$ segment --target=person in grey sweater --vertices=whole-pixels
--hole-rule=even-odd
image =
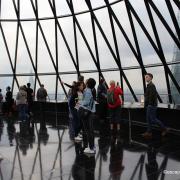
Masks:
[[[24,88],[24,86],[20,86],[19,89],[19,91],[16,96],[16,104],[18,108],[19,115],[20,121],[26,121],[27,119],[27,93]]]

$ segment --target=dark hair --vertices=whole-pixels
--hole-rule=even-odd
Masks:
[[[91,89],[93,89],[95,87],[96,83],[96,82],[93,78],[89,78],[87,82],[87,87]]]
[[[78,78],[78,82],[79,81],[83,82],[84,80],[84,76],[80,75]]]
[[[9,86],[5,89],[10,90],[12,88]]]
[[[27,83],[27,87],[30,87],[32,85],[29,83]]]
[[[77,89],[79,86],[82,86],[80,85],[85,83],[81,81],[80,81],[79,80],[76,84]]]
[[[146,75],[150,76],[153,80],[153,74],[149,73],[146,73]]]

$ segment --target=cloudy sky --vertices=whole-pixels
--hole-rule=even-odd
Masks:
[[[134,17],[133,19],[143,59],[145,65],[161,62]],[[115,28],[122,67],[138,66],[137,61],[114,20]],[[18,45],[17,62],[16,73],[28,73],[33,72],[33,69],[30,60],[22,35],[21,31],[19,31]],[[107,46],[96,24],[95,26],[96,30],[100,64],[102,69],[111,68],[118,68],[110,51]],[[153,15],[165,55],[167,61],[171,63],[173,56],[174,44],[170,36],[152,9]],[[58,52],[59,72],[76,71],[61,34],[58,29]],[[38,73],[54,72],[54,68],[40,31],[38,41],[39,45],[38,50]],[[80,63],[80,70],[94,70],[96,67],[80,33],[78,27],[77,29],[78,54]],[[135,47],[132,32],[128,18],[126,7],[124,2],[122,1],[111,6],[127,34],[133,46]],[[2,21],[1,23],[5,34],[12,61],[14,62],[15,56],[15,50],[17,27],[17,23],[12,21],[8,22]],[[35,62],[36,21],[22,21],[21,23],[29,46],[33,61]],[[108,39],[113,50],[115,53],[115,48],[107,8],[104,8],[94,12],[97,18]],[[86,13],[81,15],[76,15],[77,19],[80,24],[95,57],[95,49],[90,14]],[[74,58],[76,58],[73,28],[73,21],[72,17],[66,17],[64,18],[59,18],[58,20],[66,37],[68,44],[71,49]],[[55,60],[55,25],[53,19],[40,21],[44,33],[46,38],[54,60]],[[153,40],[155,40],[145,6],[143,0],[129,0],[147,29]],[[12,71],[4,44],[1,32],[0,33],[0,74],[11,74]],[[16,19],[16,16],[13,5],[12,0],[1,0],[1,19]],[[135,89],[142,89],[141,71],[139,70],[125,71],[125,72],[134,90]],[[35,18],[35,16],[31,5],[30,0],[20,0],[20,19]],[[162,66],[156,68],[146,69],[155,74],[154,82],[158,84],[158,88],[162,89],[166,87],[164,74]],[[154,2],[171,28],[175,32],[169,13],[164,0],[154,0]],[[38,0],[39,14],[40,18],[53,16],[48,0]],[[65,0],[55,0],[57,15],[60,16],[71,13]],[[56,76],[41,76],[40,79],[45,85],[49,92],[54,92]],[[84,0],[73,0],[75,12],[89,10]],[[103,74],[108,82],[111,78],[119,82],[119,72],[108,72]],[[0,77],[0,87],[3,89],[12,82],[10,77]],[[76,75],[62,75],[61,77],[63,81],[70,83],[76,78]],[[91,0],[92,6],[94,8],[105,5],[104,0]],[[29,81],[29,77],[18,77],[19,84],[25,84]],[[91,77],[98,78],[98,74],[95,73],[91,74],[84,74],[86,78]],[[178,9],[172,1],[172,4],[176,14],[178,13]],[[63,90],[59,85],[59,93]],[[116,0],[109,0],[110,3]],[[158,81],[160,77],[162,81]]]

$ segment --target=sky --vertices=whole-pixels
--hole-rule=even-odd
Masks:
[[[143,61],[145,65],[161,62],[137,22],[133,17],[136,32],[142,55]],[[115,21],[114,22],[115,28],[122,67],[138,66],[137,61],[127,44]],[[118,68],[96,24],[95,25],[100,63],[101,69],[112,68]],[[16,73],[28,73],[33,72],[33,68],[20,30],[18,42],[17,62]],[[166,30],[158,18],[152,10],[157,29],[167,62],[171,62],[173,57],[174,43]],[[49,55],[40,31],[38,41],[39,45],[38,50],[38,73],[54,72],[54,68]],[[75,69],[62,37],[58,29],[58,54],[59,72],[75,71]],[[96,69],[91,56],[77,27],[78,56],[80,63],[80,70],[91,70]],[[114,12],[118,18],[129,38],[133,46],[135,47],[132,32],[125,5],[126,4],[122,1],[111,6]],[[11,59],[14,63],[15,55],[15,50],[17,26],[17,22],[5,22],[1,22],[10,52]],[[26,37],[33,61],[35,64],[35,55],[36,25],[36,21],[22,21],[21,23]],[[107,8],[104,8],[94,12],[106,36],[109,41],[112,48],[115,53],[115,48]],[[55,48],[55,29],[54,20],[48,20],[44,21],[39,21],[41,25],[54,60],[56,59]],[[90,14],[86,13],[87,14],[77,15],[77,19],[80,24],[95,57],[95,49]],[[73,21],[72,17],[67,17],[65,18],[59,18],[58,20],[67,39],[67,41],[74,57],[76,57],[75,50],[73,28]],[[143,0],[129,0],[147,29],[153,40],[155,40],[145,6]],[[11,74],[12,72],[2,36],[0,31],[0,74]],[[12,0],[1,0],[1,19],[16,19],[16,15],[13,6]],[[141,70],[124,71],[133,87],[133,89],[142,90],[142,85]],[[164,72],[163,67],[158,67],[156,68],[146,69],[155,75],[154,82],[158,85],[158,89],[161,90],[166,87]],[[20,3],[20,19],[35,18],[30,0],[22,0]],[[171,28],[175,31],[167,8],[164,0],[152,0],[156,5]],[[39,13],[39,17],[52,17],[53,15],[49,5],[48,0],[38,0]],[[71,13],[65,0],[55,0],[57,15],[59,16]],[[40,80],[44,83],[48,91],[53,93],[56,80],[56,76],[40,76]],[[84,0],[73,0],[75,12],[89,10]],[[116,72],[103,73],[108,83],[111,79],[120,80],[120,75],[118,71]],[[0,86],[2,90],[10,83],[12,78],[8,77],[4,78],[0,77]],[[63,81],[70,83],[76,79],[76,75],[62,75],[61,77]],[[91,0],[92,6],[94,8],[105,5],[104,0]],[[29,77],[18,77],[19,84],[25,84],[29,81]],[[98,79],[97,73],[91,74],[84,74],[85,78],[92,77]],[[172,0],[172,4],[176,14],[179,12]],[[62,92],[62,88],[59,86],[59,92]],[[113,2],[115,0],[109,0],[109,2]],[[15,91],[17,91],[17,87],[15,87]],[[126,84],[124,89],[127,89]]]

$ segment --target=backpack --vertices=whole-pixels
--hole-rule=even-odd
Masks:
[[[115,89],[114,89],[110,91],[108,89],[107,94],[107,103],[113,105],[116,103],[115,97],[114,93],[115,95]]]

